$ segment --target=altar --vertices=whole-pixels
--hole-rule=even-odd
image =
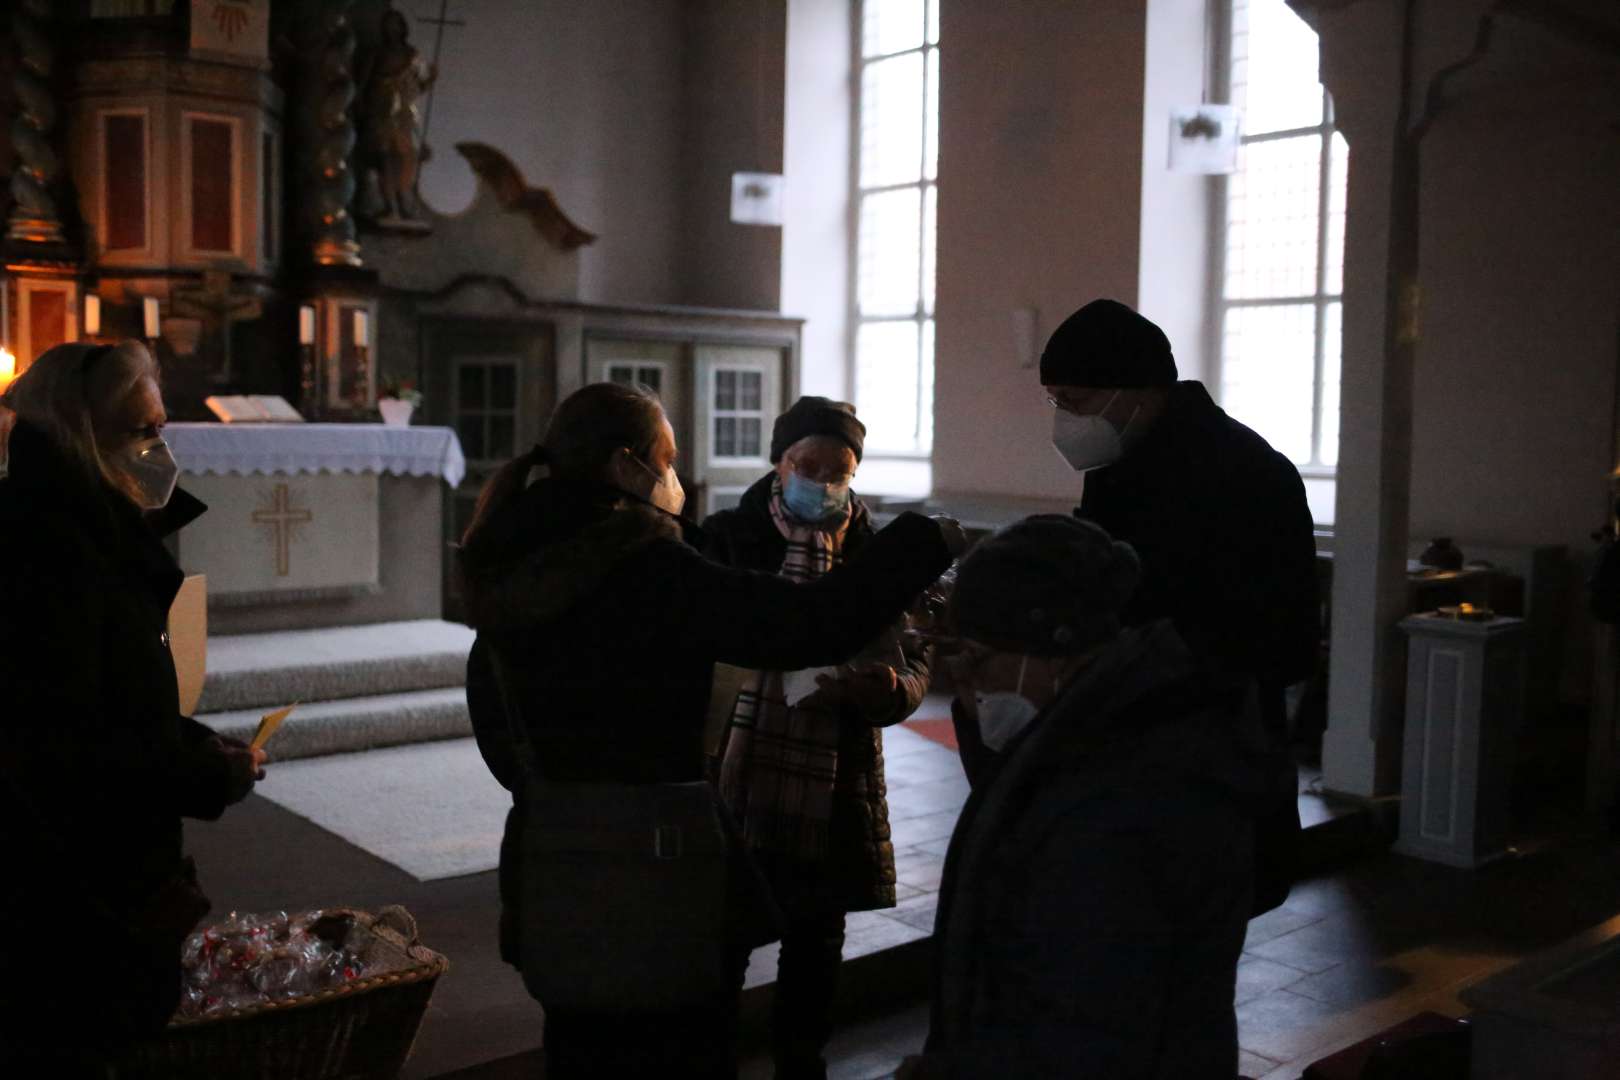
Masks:
[[[180,485],[207,504],[210,511],[178,534],[177,557],[186,572],[207,575],[210,630],[228,634],[440,617],[445,546],[443,491],[460,483],[466,469],[459,441],[451,429],[355,423],[310,424],[174,423],[164,432],[182,471]]]

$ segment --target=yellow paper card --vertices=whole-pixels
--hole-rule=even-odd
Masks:
[[[249,745],[251,749],[261,749],[278,728],[282,722],[297,706],[293,704],[264,715],[252,740]]]

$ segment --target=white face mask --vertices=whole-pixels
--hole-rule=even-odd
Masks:
[[[137,483],[141,493],[141,507],[146,510],[157,510],[167,505],[176,487],[180,469],[166,441],[160,437],[135,442],[117,455],[117,465]]]
[[[1028,658],[1026,655],[1021,662],[1017,686],[1014,691],[975,691],[975,707],[981,740],[990,751],[999,752],[1031,722],[1039,712],[1038,706],[1021,693]]]
[[[1053,445],[1064,460],[1076,471],[1082,472],[1116,463],[1123,455],[1123,431],[1117,428],[1103,415],[1120,394],[1117,390],[1099,414],[1078,415],[1062,408],[1054,409]],[[1125,425],[1127,430],[1135,418],[1139,405]]]
[[[618,487],[675,516],[679,515],[685,504],[685,493],[672,466],[667,467],[661,476],[638,458],[626,451],[620,459]],[[627,459],[634,464],[635,468],[627,477],[621,463]]]

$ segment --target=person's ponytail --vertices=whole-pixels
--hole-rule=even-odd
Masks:
[[[538,444],[527,453],[519,456],[501,466],[486,482],[477,499],[473,516],[461,538],[461,543],[464,548],[474,543],[477,536],[495,513],[512,502],[522,493],[528,473],[533,468],[548,464],[551,457],[544,446]]]

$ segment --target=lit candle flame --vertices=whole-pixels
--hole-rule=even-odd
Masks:
[[[16,360],[14,354],[4,347],[0,347],[0,391],[4,390],[16,375]]]

